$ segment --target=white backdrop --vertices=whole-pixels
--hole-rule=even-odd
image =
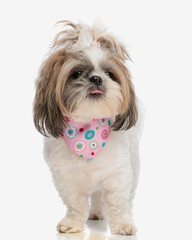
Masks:
[[[63,217],[64,208],[52,183],[51,176],[43,159],[42,150],[42,138],[33,126],[32,113],[32,103],[34,95],[34,84],[38,69],[58,28],[53,28],[56,22],[63,19],[68,19],[76,22],[79,19],[90,25],[98,17],[125,42],[133,62],[129,64],[137,94],[145,106],[145,123],[140,148],[142,165],[139,185],[135,201],[135,220],[139,230],[138,239],[150,240],[171,239],[190,239],[192,207],[192,196],[191,192],[192,174],[191,164],[192,160],[191,146],[192,126],[192,84],[192,11],[190,1],[183,0],[141,1],[111,1],[104,0],[88,1],[60,1],[56,0],[52,1],[26,1],[19,0],[15,1],[4,1],[0,7],[0,55],[1,65],[0,109],[1,117],[0,131],[1,135],[0,168],[0,229],[1,239],[56,239],[55,225]]]

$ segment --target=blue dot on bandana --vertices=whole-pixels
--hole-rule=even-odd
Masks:
[[[94,159],[92,158],[90,158],[87,160],[89,162]]]
[[[105,143],[103,143],[102,146],[103,147],[107,144]]]
[[[108,121],[108,125],[110,126],[111,125],[111,121],[109,119]]]
[[[89,140],[93,138],[95,135],[95,134],[94,130],[88,130],[85,134],[85,139]]]
[[[74,132],[71,130],[69,130],[68,133],[71,134]]]

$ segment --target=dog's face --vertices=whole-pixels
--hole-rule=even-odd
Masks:
[[[44,136],[47,132],[55,137],[59,137],[65,124],[65,117],[68,117],[86,122],[95,118],[115,117],[115,121],[113,125],[113,130],[127,129],[133,126],[137,119],[137,111],[134,91],[128,70],[124,63],[128,59],[128,55],[124,47],[104,31],[97,33],[93,28],[91,29],[84,25],[75,24],[65,21],[65,26],[73,29],[68,28],[56,36],[52,52],[48,58],[43,64],[38,78],[36,94],[34,102],[34,121],[37,128]]]
[[[62,87],[61,86],[62,92],[62,99],[61,100],[72,118],[89,118],[91,119],[96,118],[109,117],[117,115],[121,110],[123,102],[123,95],[122,97],[120,78],[119,74],[115,68],[116,64],[107,54],[107,53],[99,48],[94,47],[90,47],[84,51],[71,54],[68,60],[69,66],[63,66],[63,72],[61,81]],[[66,68],[68,68],[68,73],[66,76]]]

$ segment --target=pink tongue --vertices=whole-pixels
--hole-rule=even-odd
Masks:
[[[90,93],[92,94],[101,94],[103,93],[99,90],[95,90]]]

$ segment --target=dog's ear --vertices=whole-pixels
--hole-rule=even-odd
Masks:
[[[62,66],[66,58],[63,50],[60,50],[50,56],[42,65],[38,79],[36,83],[36,93],[34,101],[34,123],[37,129],[41,134],[45,135],[50,134],[55,137],[59,137],[62,132],[65,121],[63,117],[63,111],[61,111],[61,107],[57,101],[56,96],[57,92],[56,91],[56,87],[59,74]]]
[[[113,125],[113,130],[117,131],[120,130],[127,130],[136,124],[138,118],[137,101],[136,99],[134,87],[131,81],[128,69],[124,66],[126,65],[121,64],[122,68],[121,69],[122,74],[121,77],[121,81],[122,79],[121,85],[123,100],[122,109],[119,115],[117,115],[115,121]]]
[[[64,117],[65,114],[69,114],[67,110],[63,104],[62,97],[62,91],[64,87],[65,83],[64,79],[60,76],[63,68],[61,67],[69,60],[70,56],[69,51],[71,47],[77,41],[81,26],[68,21],[62,21],[58,23],[64,24],[64,31],[57,34],[53,42],[52,51],[49,57],[43,62],[36,85],[36,93],[34,101],[34,108],[33,106],[34,114],[34,123],[38,131],[42,134],[46,136],[50,134],[55,137],[59,137],[63,130],[63,128],[66,124]]]
[[[116,117],[115,121],[113,125],[113,129],[114,131],[123,130],[127,130],[131,128],[131,127],[135,125],[138,119],[138,113],[136,99],[134,88],[133,84],[132,83],[129,78],[128,82],[129,90],[128,88],[127,101],[128,99],[127,109],[125,112],[118,115]]]

